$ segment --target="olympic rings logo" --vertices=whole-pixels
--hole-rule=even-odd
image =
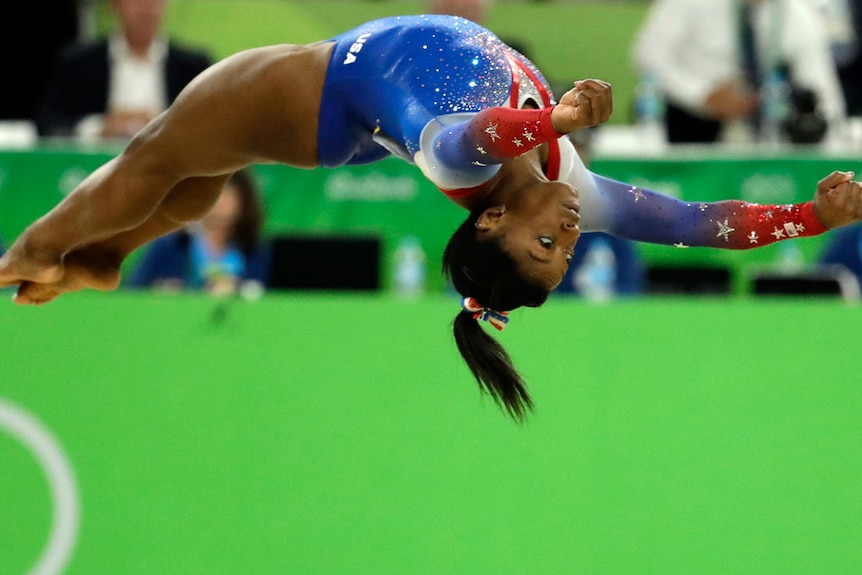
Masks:
[[[0,431],[4,430],[19,441],[31,452],[45,474],[51,494],[53,513],[49,537],[40,557],[27,575],[58,575],[62,573],[76,545],[79,526],[80,500],[77,485],[71,465],[60,444],[47,427],[34,416],[14,404],[0,397]]]

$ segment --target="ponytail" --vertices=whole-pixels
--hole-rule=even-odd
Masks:
[[[533,407],[533,402],[520,375],[514,367],[509,356],[501,344],[485,330],[469,311],[462,311],[455,318],[453,325],[454,338],[460,353],[477,381],[481,390],[489,395],[500,406],[504,408],[515,420],[522,420]]]
[[[460,353],[479,385],[481,391],[487,394],[514,419],[522,421],[533,408],[533,403],[525,384],[502,345],[486,331],[480,322],[488,313],[501,315],[520,306],[537,307],[545,302],[549,294],[547,289],[525,279],[517,273],[515,262],[494,239],[478,239],[475,224],[481,211],[477,209],[462,223],[449,240],[443,255],[443,273],[461,295],[481,302],[485,313],[476,314],[474,310],[466,308],[455,317],[453,324],[453,334]]]

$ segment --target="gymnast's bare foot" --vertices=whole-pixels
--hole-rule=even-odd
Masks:
[[[0,260],[0,287],[19,286],[14,298],[15,303],[22,305],[39,305],[49,302],[63,294],[89,288],[104,291],[116,289],[120,282],[120,268],[121,260],[114,255],[93,247],[79,249],[59,259],[55,257],[41,257],[28,253],[24,242],[16,242]]]

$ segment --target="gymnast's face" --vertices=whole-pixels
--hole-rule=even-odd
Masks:
[[[490,208],[481,215],[476,225],[479,233],[488,233],[490,238],[500,238],[503,247],[516,262],[520,273],[550,290],[560,284],[566,272],[580,234],[579,225],[579,206],[577,192],[567,184],[559,182],[542,182],[523,189],[515,198],[504,206]]]

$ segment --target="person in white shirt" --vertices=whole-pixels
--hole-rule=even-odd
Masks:
[[[90,43],[73,45],[64,52],[56,65],[37,113],[36,121],[40,136],[73,136],[85,140],[112,139],[128,139],[149,121],[168,107],[187,83],[212,64],[212,59],[206,51],[181,45],[169,39],[161,30],[170,0],[111,0],[110,5],[117,18],[118,29],[107,37]]]
[[[784,69],[793,85],[810,90],[815,96],[819,112],[831,128],[839,127],[845,117],[845,105],[823,20],[808,0],[655,0],[635,38],[633,49],[634,66],[639,73],[652,75],[665,97],[668,138],[669,142],[713,142],[728,138],[728,125],[749,125],[761,112],[762,100],[756,78],[763,79],[772,71]],[[749,44],[755,48],[745,51],[743,21],[749,22],[753,37]],[[746,52],[753,56],[756,73],[746,76]],[[757,138],[757,129],[746,131],[749,138]]]

